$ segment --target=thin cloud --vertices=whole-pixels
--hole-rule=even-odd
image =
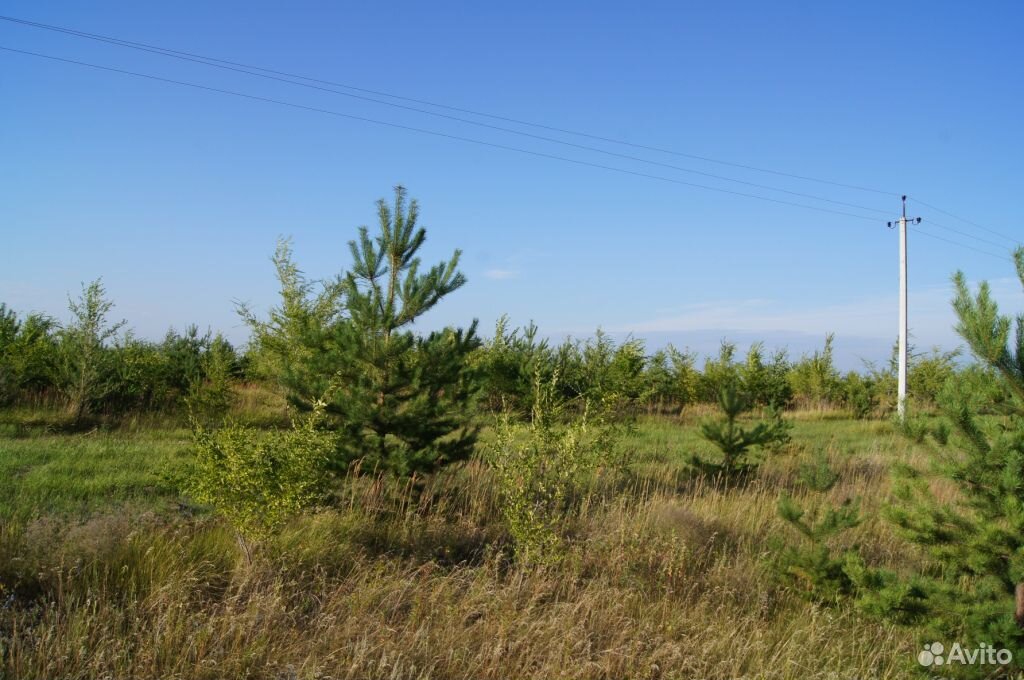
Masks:
[[[756,299],[724,300],[681,307],[671,314],[655,313],[654,317],[610,329],[614,332],[649,333],[679,333],[714,330],[753,333],[783,332],[816,335],[834,332],[841,336],[891,338],[897,335],[897,295],[887,295],[798,308],[775,301]],[[954,329],[956,320],[950,304],[953,292],[950,284],[910,288],[909,299],[911,332],[922,346],[960,344]],[[994,297],[1000,302],[1000,312],[1013,314],[1021,309],[1020,283],[1011,279],[996,279],[991,282]]]
[[[514,279],[519,276],[519,272],[515,270],[501,269],[490,269],[484,272],[485,278],[496,280],[505,280]]]

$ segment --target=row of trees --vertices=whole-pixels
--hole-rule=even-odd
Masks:
[[[481,342],[473,324],[467,330],[446,329],[419,340],[403,330],[410,322],[404,318],[385,319],[381,308],[361,299],[364,279],[352,274],[314,290],[292,259],[290,244],[281,242],[273,258],[281,288],[281,301],[264,320],[245,307],[241,310],[253,333],[248,351],[240,353],[219,335],[201,334],[194,325],[182,333],[171,330],[158,343],[137,338],[109,319],[112,307],[99,280],[83,288],[81,297],[70,302],[71,321],[64,326],[46,315],[31,314],[21,317],[0,302],[0,405],[59,403],[75,418],[140,411],[176,411],[187,405],[189,393],[202,384],[236,381],[262,382],[284,390],[292,404],[304,409],[328,391],[340,368],[355,369],[356,364],[340,358],[355,346],[354,337],[342,337],[359,324],[370,323],[382,333],[366,351],[391,354],[388,380],[447,380],[444,374],[458,375],[463,391],[479,392],[478,408],[492,413],[507,408],[526,413],[535,375],[558,376],[562,396],[613,400],[629,412],[676,413],[687,405],[715,403],[724,385],[741,385],[755,407],[846,409],[861,417],[887,414],[895,405],[896,379],[894,363],[841,373],[833,362],[833,336],[826,337],[823,349],[793,361],[783,349],[770,352],[757,342],[742,356],[734,343],[723,342],[717,355],[699,362],[696,354],[669,346],[649,354],[640,339],[617,342],[599,330],[592,339],[554,343],[539,337],[536,325],[511,329],[506,318],[500,319],[491,338]],[[953,377],[970,385],[981,401],[1007,400],[991,370],[974,364],[958,365],[956,352],[933,352],[910,354],[909,393],[918,405],[931,410],[943,385]],[[445,371],[413,374],[400,358],[405,355],[449,363]],[[436,303],[439,296],[390,313],[412,318]],[[394,291],[375,288],[365,279],[366,291],[402,305],[397,278]],[[353,402],[335,395],[329,412],[338,413]],[[353,315],[349,305],[371,305]]]
[[[0,406],[25,405],[60,405],[73,421],[80,422],[98,414],[121,414],[140,411],[171,410],[200,401],[211,407],[214,391],[223,411],[232,381],[243,375],[243,361],[232,346],[219,335],[201,334],[194,325],[182,333],[170,329],[162,341],[154,342],[135,337],[131,332],[122,332],[125,322],[111,319],[113,304],[106,296],[102,283],[97,280],[83,287],[80,297],[69,301],[70,321],[62,325],[51,317],[34,313],[21,317],[0,302]]]
[[[171,330],[158,343],[137,338],[109,317],[112,307],[99,280],[83,288],[80,298],[70,301],[71,321],[64,325],[40,313],[21,317],[0,302],[0,406],[58,404],[76,421],[95,414],[118,415],[141,411],[180,411],[200,389],[214,389],[226,400],[231,382],[259,382],[283,391],[293,405],[307,411],[315,399],[331,394],[328,413],[344,419],[345,411],[375,400],[366,395],[354,400],[352,391],[366,375],[359,354],[375,356],[383,384],[370,387],[384,412],[401,402],[443,410],[458,402],[460,410],[528,412],[534,378],[558,376],[561,396],[611,402],[629,413],[674,413],[693,404],[715,404],[723,387],[739,385],[754,407],[846,409],[858,417],[883,416],[894,409],[896,394],[895,361],[842,374],[833,363],[833,336],[827,336],[822,349],[794,361],[782,350],[768,352],[757,342],[742,356],[734,343],[723,342],[717,355],[698,363],[697,354],[670,346],[648,354],[642,340],[630,339],[618,343],[599,330],[591,340],[567,340],[557,345],[539,336],[537,327],[510,328],[507,318],[500,319],[491,338],[481,342],[474,323],[464,330],[447,328],[424,337],[413,336],[407,326],[463,281],[451,262],[423,276],[437,280],[409,283],[382,273],[391,255],[370,251],[375,259],[316,289],[294,262],[288,241],[281,242],[273,258],[280,285],[280,304],[263,320],[246,307],[240,311],[253,332],[247,352],[240,353],[220,335],[201,334],[194,325],[182,333]],[[956,352],[911,353],[908,387],[912,401],[931,411],[943,386],[954,377],[977,395],[977,405],[1005,403],[1009,396],[990,368],[975,364],[958,365]],[[400,395],[442,393],[443,399],[409,400]],[[399,243],[397,252],[415,252],[416,243]],[[349,385],[345,395],[330,388],[339,381]],[[363,259],[365,244],[359,243],[354,254]]]
[[[561,389],[566,397],[614,398],[633,411],[672,413],[687,405],[716,403],[724,387],[739,386],[755,407],[847,409],[860,417],[885,414],[894,409],[897,389],[895,357],[883,367],[868,365],[863,372],[839,372],[833,360],[833,335],[826,336],[823,349],[793,361],[784,350],[767,351],[762,343],[754,343],[743,356],[732,342],[722,342],[719,353],[698,364],[697,354],[670,346],[648,354],[643,341],[632,338],[618,344],[599,330],[592,340],[568,340],[556,346],[538,336],[536,325],[512,330],[504,317],[475,358],[481,368],[485,405],[493,411],[509,406],[520,409],[528,403],[533,375],[561,375]],[[958,366],[958,352],[933,351],[929,353],[910,352],[909,393],[920,407],[934,408],[936,395],[953,375],[995,395],[999,388],[990,370],[974,365]]]

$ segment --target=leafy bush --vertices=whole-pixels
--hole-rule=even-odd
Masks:
[[[739,375],[744,388],[754,405],[784,408],[790,404],[793,398],[793,393],[787,376],[791,369],[785,350],[777,350],[769,360],[765,360],[763,343],[757,342],[750,346],[744,364],[739,367]]]
[[[315,401],[328,391],[335,371],[341,360],[338,340],[344,312],[339,281],[325,282],[318,292],[313,292],[317,285],[307,279],[294,261],[290,241],[282,238],[277,244],[272,260],[279,287],[280,305],[271,309],[266,320],[262,320],[246,305],[240,305],[238,312],[251,331],[250,350],[252,375],[275,384],[283,390],[290,404],[301,410],[310,411]]]
[[[603,414],[593,412],[587,402],[567,424],[562,424],[566,405],[559,396],[558,375],[549,380],[535,379],[532,415],[528,425],[518,425],[506,414],[501,418],[494,443],[485,448],[484,457],[495,474],[501,499],[501,511],[515,544],[517,558],[527,563],[542,564],[558,561],[562,554],[562,527],[566,517],[587,482],[600,472],[621,472],[628,464],[628,456],[619,443],[620,429],[608,423]]]
[[[549,377],[554,368],[553,353],[547,341],[537,337],[538,327],[532,323],[522,329],[508,329],[508,316],[502,316],[497,321],[493,337],[482,346],[474,356],[474,361],[482,381],[482,403],[489,411],[496,412],[506,410],[525,416],[530,412],[534,376],[541,374]]]
[[[937,348],[933,348],[929,354],[911,356],[908,367],[908,394],[920,405],[930,409],[935,407],[939,396],[947,382],[956,375],[956,360],[960,354],[960,349],[944,352]]]
[[[28,392],[40,392],[51,386],[56,362],[56,343],[53,335],[56,325],[51,318],[38,314],[30,314],[19,320],[16,313],[0,302],[0,406],[11,404]]]
[[[789,378],[795,398],[800,404],[806,407],[821,408],[840,404],[841,398],[841,384],[839,374],[834,364],[833,353],[834,334],[827,334],[823,349],[803,358],[793,365]]]
[[[251,544],[266,538],[292,517],[321,497],[326,478],[326,464],[334,445],[334,438],[316,427],[323,414],[319,408],[313,414],[293,424],[292,429],[264,431],[231,423],[210,432],[198,423],[194,423],[195,462],[185,482],[185,491],[199,503],[211,506],[230,523],[248,560],[251,560]]]
[[[875,393],[875,382],[869,377],[865,377],[851,370],[842,380],[842,401],[857,419],[864,419],[870,417],[875,411],[878,405]]]
[[[901,419],[897,416],[893,416],[892,421],[896,431],[912,441],[919,444],[923,443],[929,432],[928,420],[922,416],[908,416]]]
[[[692,352],[679,350],[670,344],[666,348],[656,351],[648,360],[646,373],[647,389],[653,410],[659,413],[676,410],[697,401],[701,375],[695,366],[696,357]]]
[[[699,380],[698,399],[704,403],[714,403],[718,401],[724,390],[734,388],[741,383],[738,365],[735,360],[736,348],[735,343],[722,341],[717,357],[707,357]]]
[[[83,287],[79,300],[69,300],[69,309],[72,314],[72,322],[58,331],[59,344],[57,374],[57,386],[65,400],[68,413],[76,422],[94,410],[114,389],[113,373],[114,357],[110,344],[124,325],[124,321],[109,323],[108,316],[114,304],[106,298],[105,289],[99,279]]]
[[[237,369],[237,357],[232,346],[219,334],[210,343],[208,349],[202,355],[198,373],[188,386],[188,392],[185,400],[190,414],[193,418],[217,423],[227,414],[232,402],[232,387]]]

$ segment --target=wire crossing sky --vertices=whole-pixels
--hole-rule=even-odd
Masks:
[[[897,216],[901,191],[924,222],[911,232],[911,333],[917,346],[953,346],[948,276],[960,267],[973,279],[992,278],[1010,310],[1020,305],[1007,255],[1020,238],[1019,172],[1021,91],[1010,87],[1023,55],[1009,34],[1022,13],[1011,3],[974,10],[948,7],[766,8],[754,4],[695,10],[652,4],[623,11],[599,5],[466,10],[457,6],[326,9],[312,4],[231,12],[193,4],[157,9],[114,3],[99,11],[14,2],[0,22],[0,87],[4,182],[0,189],[0,209],[9,246],[0,257],[0,301],[61,316],[66,292],[101,274],[130,324],[149,337],[194,321],[245,339],[232,307],[241,299],[260,307],[273,303],[274,284],[267,258],[278,235],[293,235],[298,260],[313,278],[331,276],[347,266],[345,242],[374,217],[373,201],[401,182],[421,201],[432,259],[462,247],[470,283],[427,321],[434,326],[480,318],[485,327],[507,311],[515,324],[534,319],[548,336],[587,335],[597,327],[712,352],[722,337],[809,349],[834,330],[842,364],[887,358],[895,333],[896,239],[885,223]],[[911,20],[928,35],[903,50],[880,47],[900,34],[897,19]]]

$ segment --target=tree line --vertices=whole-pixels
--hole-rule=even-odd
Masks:
[[[784,349],[769,351],[759,342],[742,354],[735,343],[723,341],[717,354],[702,359],[694,352],[669,346],[649,352],[641,339],[616,340],[599,330],[590,338],[551,342],[532,324],[516,329],[502,316],[489,338],[480,338],[475,323],[463,330],[448,328],[421,338],[398,332],[410,323],[361,298],[360,280],[315,284],[307,280],[293,260],[289,242],[280,242],[273,258],[280,287],[280,301],[264,320],[244,306],[240,311],[253,333],[245,349],[236,348],[222,336],[190,326],[182,332],[171,329],[159,342],[138,338],[111,316],[113,305],[99,280],[91,283],[69,304],[70,320],[64,324],[39,312],[21,315],[0,302],[0,407],[62,409],[73,421],[144,413],[183,414],[205,395],[226,406],[234,385],[255,384],[282,391],[293,405],[304,409],[324,393],[341,369],[359,371],[345,356],[355,351],[402,357],[418,357],[418,371],[403,363],[386,380],[406,384],[407,391],[439,389],[442,384],[457,384],[466,413],[495,413],[507,408],[527,411],[535,375],[559,376],[559,390],[565,398],[613,399],[629,414],[677,414],[687,406],[715,404],[725,385],[740,385],[755,408],[843,410],[858,418],[883,417],[894,411],[896,398],[896,358],[880,366],[866,364],[862,370],[842,372],[833,363],[833,336],[828,334],[821,349],[793,360]],[[990,367],[958,360],[958,351],[912,352],[909,365],[908,395],[919,409],[933,410],[942,387],[952,379],[972,387],[980,403],[1004,403],[1008,397]],[[409,309],[389,312],[415,317],[437,302],[412,300]],[[363,345],[360,337],[344,334],[364,324],[374,346]],[[354,402],[336,395],[329,411],[339,413]],[[380,291],[379,295],[401,302],[396,292]],[[350,316],[349,306],[358,304],[366,308]]]

